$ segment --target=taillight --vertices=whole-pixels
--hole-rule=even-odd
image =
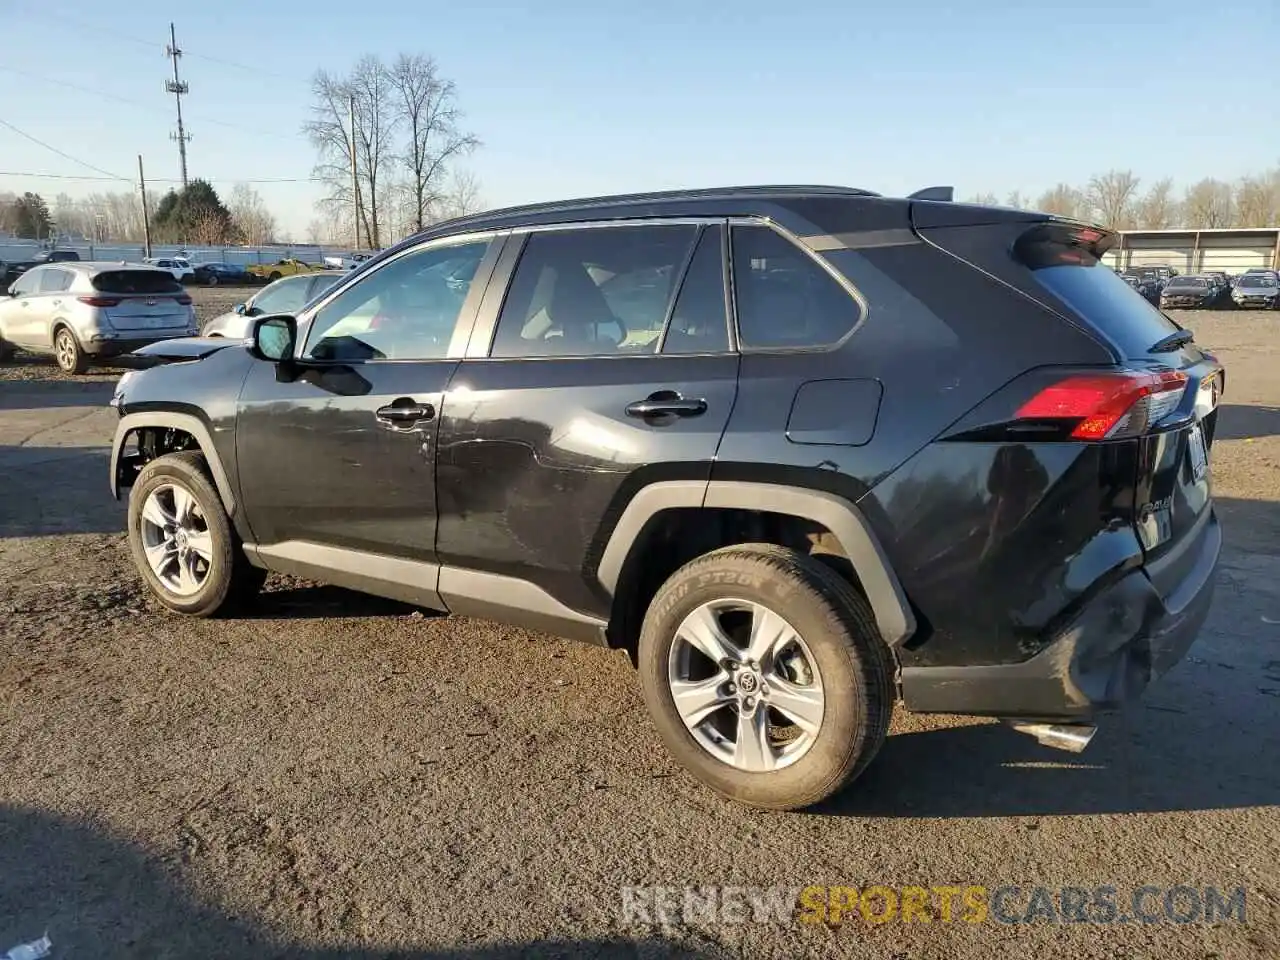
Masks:
[[[81,296],[76,298],[80,302],[93,307],[113,307],[118,306],[120,302],[120,298],[93,296]]]
[[[1042,390],[1019,408],[1016,415],[1020,420],[1077,420],[1069,436],[1082,440],[1098,440],[1141,435],[1175,409],[1181,401],[1187,382],[1186,374],[1175,371],[1158,372],[1096,373],[1071,375]]]

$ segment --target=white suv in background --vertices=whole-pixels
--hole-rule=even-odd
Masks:
[[[184,257],[163,257],[161,258],[147,258],[144,263],[161,269],[168,270],[175,279],[181,282],[191,278],[195,271],[189,260]]]
[[[22,274],[0,297],[0,359],[8,358],[16,347],[31,353],[52,354],[64,373],[83,373],[90,362],[118,356],[157,341],[195,335],[198,329],[191,298],[170,272],[147,264],[85,261],[56,263],[37,267]]]

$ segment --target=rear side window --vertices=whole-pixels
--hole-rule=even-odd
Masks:
[[[704,230],[677,296],[671,318],[662,345],[662,354],[712,353],[728,351],[729,346],[723,263],[723,228],[711,225]]]
[[[663,225],[590,228],[533,233],[529,236],[501,312],[491,356],[505,358],[528,357],[589,356],[656,353],[678,280],[698,231],[694,226]]]
[[[125,270],[103,271],[92,278],[91,283],[95,290],[106,293],[123,294],[169,294],[183,292],[183,287],[171,274],[157,270]]]
[[[49,268],[41,272],[39,292],[44,293],[53,293],[65,291],[70,287],[72,276],[69,271]]]
[[[1076,241],[1075,228],[1056,224],[1033,228],[1015,243],[1015,257],[1032,270],[1035,279],[1119,348],[1126,357],[1139,357],[1147,354],[1151,346],[1179,328],[1101,261],[1089,244]]]
[[[733,227],[732,244],[735,301],[740,342],[743,348],[771,349],[816,348],[835,344],[853,329],[861,317],[861,307],[845,289],[807,253],[769,227]]]

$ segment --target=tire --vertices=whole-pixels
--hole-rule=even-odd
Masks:
[[[273,282],[277,280],[281,279],[282,275],[279,271],[274,271],[269,274],[268,278],[269,282]]]
[[[144,466],[131,490],[128,513],[128,532],[131,551],[140,574],[155,597],[170,610],[191,616],[204,617],[230,613],[253,598],[262,587],[267,573],[250,565],[209,476],[204,456],[197,452],[177,452],[158,457]],[[183,560],[179,555],[162,570],[167,578],[163,581],[148,558],[148,548],[155,550],[157,527],[152,521],[155,512],[147,506],[154,493],[160,505],[177,505],[169,491],[184,491],[197,508],[188,515],[192,536],[188,542],[184,531],[183,542],[203,543],[197,564],[204,569],[193,572],[186,591],[172,581],[179,579]],[[173,518],[182,512],[180,508],[166,512]]]
[[[721,795],[751,806],[774,810],[795,810],[816,804],[847,786],[868,766],[886,738],[894,701],[891,655],[881,637],[868,604],[847,581],[818,559],[771,544],[747,544],[714,551],[685,564],[662,585],[646,612],[639,643],[638,664],[644,699],[660,736],[670,752],[691,773]],[[816,688],[824,707],[812,734],[793,723],[778,728],[774,722],[789,719],[772,707],[786,690],[780,668],[770,670],[761,656],[758,671],[751,667],[753,689],[764,690],[751,716],[757,717],[767,698],[771,705],[761,720],[767,760],[762,752],[758,772],[741,767],[736,743],[719,746],[733,753],[733,759],[719,757],[696,736],[677,708],[672,690],[678,664],[699,659],[683,654],[685,621],[720,604],[744,603],[768,610],[799,637],[809,676],[790,676],[809,697]],[[705,741],[709,724],[723,723],[736,732],[742,723],[744,672],[731,672],[740,684],[717,689],[737,691],[738,702],[719,708],[696,728]],[[715,614],[725,637],[734,631],[725,617],[742,617],[742,613]],[[787,761],[785,751],[802,747],[804,751]]]
[[[13,358],[16,348],[10,343],[0,339],[0,362],[6,362]]]
[[[210,274],[206,282],[206,286],[213,287],[217,286],[219,283],[219,277],[215,274]]]
[[[75,375],[83,374],[87,370],[88,364],[87,357],[74,334],[68,327],[62,326],[56,329],[54,337],[54,354],[57,365],[64,373]]]

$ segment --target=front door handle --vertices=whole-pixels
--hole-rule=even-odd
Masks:
[[[399,398],[390,404],[379,408],[375,411],[375,415],[378,420],[394,425],[404,425],[426,420],[431,420],[435,415],[434,407],[428,403],[419,403],[410,398]]]
[[[699,416],[705,413],[708,407],[706,400],[699,398],[685,398],[673,391],[659,391],[642,400],[632,402],[626,406],[625,411],[628,416],[640,418],[652,418],[668,416],[685,417]]]

